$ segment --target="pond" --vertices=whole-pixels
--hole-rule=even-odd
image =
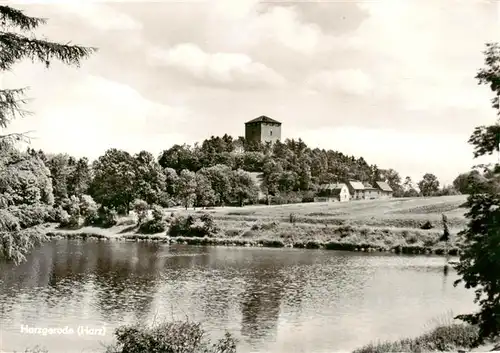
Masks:
[[[239,340],[238,353],[260,352],[287,353],[298,352],[318,353],[350,351],[374,340],[390,340],[419,335],[439,322],[449,322],[451,315],[474,311],[473,293],[461,287],[452,287],[457,275],[451,269],[446,276],[443,271],[444,258],[429,256],[401,256],[377,253],[357,253],[315,250],[219,247],[202,247],[139,242],[99,242],[71,240],[56,240],[34,250],[26,262],[18,266],[0,264],[0,345],[3,351],[23,351],[36,345],[47,348],[50,353],[69,352],[104,352],[103,346],[113,341],[113,330],[120,325],[139,321],[150,324],[155,321],[187,318],[201,322],[212,338],[220,338],[227,329]],[[67,329],[63,332],[43,335],[37,328]]]

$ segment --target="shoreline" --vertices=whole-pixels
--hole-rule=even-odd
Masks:
[[[86,240],[109,241],[150,242],[169,244],[177,244],[197,246],[253,247],[282,248],[309,249],[310,250],[330,250],[356,252],[364,252],[371,253],[375,252],[411,255],[421,255],[458,256],[461,250],[455,246],[447,249],[440,247],[429,247],[417,245],[408,245],[382,246],[378,244],[358,242],[358,243],[335,241],[320,241],[316,240],[298,241],[292,240],[284,241],[278,238],[274,239],[264,238],[250,239],[246,239],[242,237],[188,237],[184,236],[172,237],[163,234],[149,235],[135,233],[108,235],[96,233],[88,231],[70,230],[53,230],[45,233],[48,240],[59,239],[73,239]]]

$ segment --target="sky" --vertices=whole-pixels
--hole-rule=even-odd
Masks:
[[[57,1],[17,1],[6,2],[30,15],[47,18],[49,22],[35,32],[41,38],[96,47],[100,50],[78,68],[55,64],[49,69],[25,60],[0,77],[1,88],[29,87],[27,109],[34,114],[12,122],[6,132],[32,131],[32,147],[52,153],[62,152],[95,159],[109,148],[120,148],[135,154],[144,149],[156,154],[176,144],[191,143],[226,133],[236,137],[244,135],[244,122],[264,114],[282,122],[282,138],[302,138],[309,146],[335,150],[364,159],[380,168],[392,168],[418,182],[425,172],[433,172],[445,185],[475,164],[467,140],[475,126],[494,123],[497,117],[490,104],[492,95],[487,86],[480,86],[474,76],[483,65],[485,42],[500,41],[500,0],[427,0],[323,1],[319,2],[234,0],[129,2]]]

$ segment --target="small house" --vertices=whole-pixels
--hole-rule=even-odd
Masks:
[[[364,199],[364,184],[358,181],[352,181],[352,180],[347,182],[347,186],[352,199],[355,200],[360,200]]]
[[[379,191],[380,197],[383,198],[389,198],[393,196],[393,191],[392,189],[387,182],[386,182],[379,181],[375,183],[376,187]]]
[[[364,187],[363,191],[363,195],[365,200],[376,199],[380,198],[379,197],[379,190],[368,183],[364,183],[363,185]]]
[[[314,198],[315,202],[346,202],[350,200],[351,196],[347,185],[343,183],[334,183],[330,184],[325,184],[321,185],[319,189],[316,197]]]

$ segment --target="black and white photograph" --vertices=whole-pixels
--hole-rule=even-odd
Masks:
[[[0,353],[347,353],[500,352],[500,0],[0,0]]]

